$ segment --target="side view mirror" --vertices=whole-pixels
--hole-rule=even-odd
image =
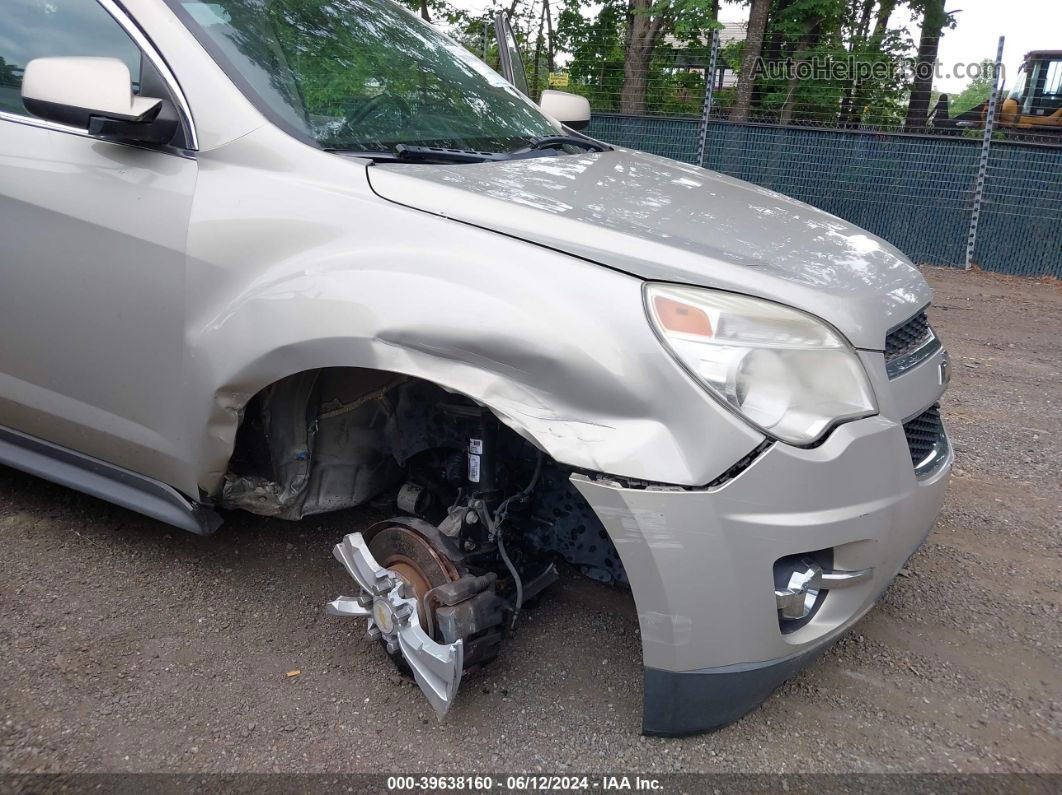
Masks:
[[[553,90],[543,90],[540,101],[540,107],[543,112],[565,125],[576,130],[582,130],[588,126],[591,118],[591,110],[590,103],[585,97],[571,93]]]
[[[26,66],[22,82],[22,101],[29,112],[44,119],[86,129],[89,133],[106,139],[161,144],[168,143],[176,133],[178,124],[175,113],[161,113],[167,100],[137,96],[132,93],[130,73],[125,63],[117,58],[101,57],[46,57],[31,60]]]

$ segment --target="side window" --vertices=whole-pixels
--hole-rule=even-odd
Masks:
[[[120,58],[129,67],[134,93],[139,91],[141,56],[139,49],[118,24],[95,0],[0,0],[0,111],[29,116],[21,100],[21,81],[26,64],[34,58],[53,56],[91,56]]]
[[[1055,60],[1045,64],[1046,72],[1042,94],[1036,112],[1040,115],[1049,116],[1062,108],[1062,60]]]

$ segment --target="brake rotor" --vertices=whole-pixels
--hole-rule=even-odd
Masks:
[[[428,631],[428,612],[431,608],[425,601],[426,594],[433,588],[456,581],[461,576],[453,562],[438,553],[428,540],[408,527],[392,526],[381,530],[374,535],[368,546],[372,555],[381,566],[394,572],[413,589],[419,608],[419,618],[422,629]]]

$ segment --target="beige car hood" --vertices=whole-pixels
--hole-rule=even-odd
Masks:
[[[890,244],[834,216],[779,194],[729,177],[648,154],[616,149],[610,152],[455,165],[379,164],[367,169],[374,192],[390,201],[527,240],[644,278],[733,290],[781,301],[817,315],[839,327],[857,347],[881,349],[886,332],[930,301],[931,292],[915,267]]]

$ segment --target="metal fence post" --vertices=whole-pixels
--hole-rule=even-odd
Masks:
[[[972,268],[977,232],[977,228],[983,199],[991,142],[996,114],[1005,37],[1000,35],[998,42],[997,53],[995,61],[992,90],[989,99],[975,184],[966,251],[965,262],[965,270]]]
[[[697,166],[704,166],[708,124],[713,101],[715,77],[720,38],[718,29],[713,29],[711,35],[709,66],[706,71],[704,104],[700,128]]]

